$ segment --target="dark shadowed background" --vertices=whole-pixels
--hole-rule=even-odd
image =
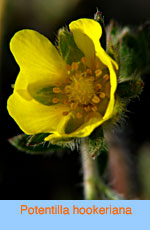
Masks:
[[[16,31],[26,28],[34,29],[45,35],[54,43],[57,35],[57,30],[61,27],[68,24],[73,20],[84,17],[93,18],[97,8],[103,13],[106,25],[113,18],[117,20],[121,25],[131,25],[132,27],[141,24],[150,18],[150,0],[52,0],[0,0],[0,101],[1,128],[0,149],[0,199],[83,199],[82,184],[82,174],[80,156],[76,151],[72,152],[67,152],[63,155],[55,154],[48,156],[34,156],[20,152],[13,147],[8,142],[8,138],[16,135],[22,132],[14,121],[8,114],[6,108],[7,99],[12,92],[11,84],[14,84],[19,69],[9,49],[9,41]],[[126,122],[116,132],[114,136],[114,147],[109,154],[110,158],[108,166],[103,179],[114,189],[123,194],[130,199],[150,199],[150,113],[149,109],[150,105],[150,77],[147,73],[143,78],[145,85],[143,92],[139,99],[133,100],[128,107],[129,112]]]

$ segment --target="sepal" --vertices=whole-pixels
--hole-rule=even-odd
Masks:
[[[71,150],[72,152],[75,148],[76,149],[78,150],[80,143],[80,138],[60,138],[58,139],[54,139],[50,142],[53,144],[62,148],[67,148]]]
[[[95,159],[96,157],[100,155],[101,152],[106,150],[107,148],[104,138],[103,133],[102,127],[99,127],[95,129],[89,137],[88,140],[89,149],[89,153],[91,157],[91,158]]]
[[[37,135],[34,135],[34,137],[33,137],[23,134],[21,134],[19,135],[9,139],[9,142],[20,151],[28,153],[35,155],[44,154],[52,154],[56,152],[57,151],[62,151],[61,147],[54,145],[53,145],[49,142],[41,142],[37,141],[38,138],[41,139],[38,136],[37,140],[35,137]]]
[[[84,55],[78,47],[77,47],[73,37],[73,34],[66,29],[64,28],[63,28],[58,31],[58,48],[60,52],[61,55],[67,64],[71,65],[73,61],[74,62],[77,62],[81,60],[81,59]]]
[[[30,146],[36,146],[40,144],[43,144],[44,143],[44,139],[50,134],[48,133],[39,133],[41,134],[37,134],[29,136],[27,145]]]

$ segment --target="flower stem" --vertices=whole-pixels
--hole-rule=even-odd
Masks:
[[[105,184],[101,178],[100,174],[99,176],[97,161],[96,159],[92,159],[90,155],[89,156],[88,142],[88,138],[82,138],[81,141],[81,146],[80,148],[81,152],[81,156],[83,171],[83,178],[84,192],[84,196],[86,200],[106,199],[113,200],[118,200],[123,199],[123,197],[113,191],[106,185]]]
[[[89,155],[88,144],[88,138],[82,138],[81,141],[81,156],[83,171],[83,176],[84,192],[84,196],[86,200],[89,200],[98,199],[98,196],[95,182],[98,178],[99,177],[97,165],[97,161],[92,159]]]

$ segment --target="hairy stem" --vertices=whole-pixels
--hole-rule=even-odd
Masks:
[[[114,200],[119,200],[124,198],[118,194],[110,189],[103,181],[100,176],[98,170],[97,160],[93,160],[89,154],[88,143],[88,138],[82,138],[81,141],[81,149],[80,147],[81,152],[81,156],[83,172],[83,176],[84,194],[84,198],[87,200],[105,199]]]
[[[86,200],[89,200],[98,199],[97,189],[96,186],[95,182],[98,178],[99,177],[97,165],[97,161],[92,159],[90,155],[89,157],[88,142],[88,138],[82,138],[81,141],[81,156],[83,171],[83,176],[84,192],[84,196]]]

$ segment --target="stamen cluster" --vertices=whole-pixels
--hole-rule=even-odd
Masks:
[[[57,82],[55,83],[55,87],[53,88],[53,92],[55,96],[52,100],[53,104],[60,103],[68,105],[69,109],[68,111],[64,111],[63,114],[65,116],[69,114],[69,112],[73,112],[78,119],[82,118],[85,114],[85,113],[92,112],[96,112],[103,113],[110,97],[110,83],[109,79],[110,79],[107,68],[102,69],[104,70],[99,69],[93,70],[88,67],[86,63],[86,59],[87,58],[83,57],[80,62],[74,62],[73,61],[71,65],[66,65],[68,75],[67,78],[66,82],[61,84],[62,83]]]

